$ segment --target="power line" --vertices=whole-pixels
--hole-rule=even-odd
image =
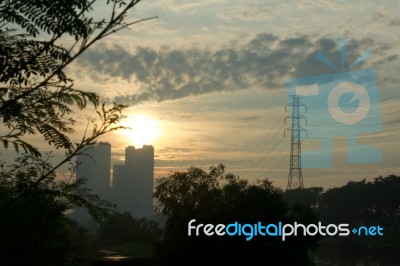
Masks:
[[[269,156],[282,141],[284,138],[285,137],[281,136],[278,142],[276,142],[274,146],[260,158],[259,159],[256,163],[252,164],[254,166],[258,166],[263,160]],[[250,175],[256,172],[256,171],[254,168],[253,171],[251,171],[249,175]]]
[[[378,101],[380,100],[366,104],[362,104],[358,107],[369,106],[372,108],[376,108],[380,107],[379,105],[375,105],[375,104],[379,104],[383,102],[389,101],[395,98],[399,98],[400,96],[400,94]],[[318,113],[325,114],[330,113],[333,111],[319,110],[321,111],[305,111],[308,113]],[[346,107],[350,106],[351,103],[348,103],[345,105],[341,107]],[[382,109],[381,107],[380,109]]]
[[[268,168],[275,160],[281,156],[283,155],[279,155],[282,151],[287,150],[287,143],[286,143],[282,141],[281,140],[280,145],[278,145],[276,150],[275,152],[275,156],[270,160],[268,160],[264,166],[266,167],[264,168]],[[286,156],[286,152],[284,155],[285,156]]]
[[[271,163],[267,165],[270,167],[268,168],[272,170],[273,169],[278,165],[284,160],[287,159],[287,154],[283,154],[279,156],[275,156],[273,160],[269,162]],[[287,149],[287,146],[285,145],[281,146],[285,149]],[[281,150],[276,153],[279,153],[281,151],[283,151],[283,149],[281,149]],[[273,165],[272,162],[275,162]],[[269,166],[270,165],[272,166]]]
[[[285,137],[281,136],[278,141],[278,142],[275,143],[272,148],[261,157],[257,162],[257,163],[251,165],[257,165],[271,154],[275,149],[282,141],[284,138]]]
[[[355,125],[351,125],[351,127],[358,127],[371,126],[382,125],[386,124],[399,123],[400,121],[400,120],[395,120],[397,121],[389,121],[380,123],[370,124]],[[327,126],[342,127],[349,127],[349,125],[337,124],[318,124],[320,125],[314,124],[308,124],[305,126],[316,127],[323,127]]]
[[[354,137],[338,138],[334,138],[339,140],[356,139],[369,139],[385,137],[390,137],[400,135],[400,134],[396,134],[392,135],[376,136],[362,136]],[[400,128],[395,128],[397,129],[392,129],[383,131],[370,133],[369,135],[373,135],[378,134],[395,131],[400,130]],[[317,137],[313,136],[309,138],[312,139],[331,139],[333,138]]]
[[[262,148],[266,148],[275,138],[276,136],[280,136],[277,134],[276,134],[271,138],[269,138],[267,142],[262,145],[261,145],[266,139],[267,141],[267,137],[271,135],[271,132],[273,132],[284,115],[284,113],[275,120],[273,125],[266,133],[259,142],[255,145],[253,147],[249,152],[251,153],[255,151],[258,148],[262,146]],[[252,161],[258,158],[261,154],[261,152],[257,152],[256,154],[252,154],[252,156],[248,158],[245,158],[237,162],[237,167],[241,167],[239,165],[245,162]],[[278,130],[277,133],[279,132]]]

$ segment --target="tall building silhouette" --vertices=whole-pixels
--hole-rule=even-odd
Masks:
[[[125,161],[123,165],[114,165],[113,170],[113,179],[111,183],[111,146],[109,143],[101,142],[98,144],[92,145],[82,154],[77,156],[77,169],[76,176],[77,180],[81,179],[85,179],[85,185],[94,194],[117,205],[118,211],[123,212],[127,211],[136,217],[150,217],[152,214],[153,201],[154,169],[154,148],[150,145],[145,145],[140,149],[130,146],[125,149]],[[78,208],[75,212],[75,219],[85,226],[92,220],[86,209]]]
[[[110,189],[110,181],[111,159],[111,146],[109,143],[101,142],[96,145],[92,145],[82,154],[77,156],[77,163],[78,163],[76,175],[77,179],[86,178],[86,186],[91,189],[94,194],[97,194],[102,197],[109,197]]]
[[[114,165],[113,170],[112,195],[120,210],[121,211],[129,211],[134,217],[148,217],[152,215],[153,199],[154,173],[154,148],[150,145],[144,145],[143,148],[137,149],[131,145],[125,149],[125,163],[122,165]]]
[[[101,142],[98,144],[90,145],[84,153],[77,156],[77,167],[76,176],[77,180],[85,179],[85,186],[90,189],[92,194],[96,194],[103,199],[107,200],[111,200],[110,187],[111,154],[111,145],[105,142]],[[76,220],[85,225],[92,219],[86,210],[82,208],[78,208],[75,214]]]

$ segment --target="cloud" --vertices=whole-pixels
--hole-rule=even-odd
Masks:
[[[189,12],[193,13],[195,11],[200,8],[204,8],[209,6],[214,5],[219,2],[223,2],[223,0],[213,0],[193,1],[193,2],[185,0],[161,0],[160,2],[164,7],[174,11],[177,12]]]
[[[390,26],[394,26],[395,27],[400,26],[400,19],[391,19],[388,24]]]
[[[248,115],[248,116],[239,117],[239,121],[240,120],[246,123],[248,122],[260,120],[260,117],[258,116],[252,116]]]
[[[316,51],[319,50],[337,66],[341,69],[339,50],[336,40],[325,38],[314,40],[309,36],[300,36],[293,38],[282,39],[269,33],[262,33],[244,45],[227,45],[221,48],[203,49],[195,46],[181,49],[168,47],[162,47],[158,49],[147,47],[140,47],[130,53],[120,46],[107,47],[103,45],[88,51],[79,58],[79,65],[97,82],[104,82],[110,77],[123,79],[137,85],[127,91],[121,92],[113,98],[108,100],[130,105],[134,105],[144,101],[161,101],[178,99],[194,95],[201,95],[216,91],[234,91],[254,88],[271,89],[284,88],[287,80],[291,78],[313,75],[331,73],[338,71],[315,60]],[[378,52],[389,48],[370,39],[355,40],[349,40],[348,55],[345,66],[349,66],[353,62],[368,48]],[[386,57],[380,57],[376,64],[385,64],[387,58],[393,59],[393,54],[387,54]]]
[[[218,13],[216,16],[218,19],[232,21],[230,20],[251,21],[264,21],[270,19],[271,19],[270,13],[273,13],[267,7],[260,5],[244,5],[246,6],[234,5],[236,6],[231,6],[227,9]]]

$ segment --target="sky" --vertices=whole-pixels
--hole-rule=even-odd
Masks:
[[[142,22],[108,37],[89,49],[67,70],[78,89],[98,92],[106,103],[118,102],[129,106],[124,112],[123,124],[133,129],[111,134],[101,139],[112,143],[113,163],[122,162],[125,146],[133,145],[139,149],[144,143],[155,147],[155,177],[165,176],[171,171],[185,171],[189,166],[207,167],[224,162],[227,171],[252,181],[267,177],[277,186],[285,188],[288,181],[290,149],[290,121],[290,108],[284,108],[288,103],[288,81],[308,78],[317,82],[322,75],[343,78],[343,73],[360,73],[365,70],[373,71],[376,96],[370,98],[371,110],[360,124],[353,124],[340,131],[343,124],[327,122],[326,97],[304,98],[312,110],[300,108],[309,125],[301,121],[309,136],[302,138],[302,153],[322,146],[325,139],[332,139],[332,166],[321,168],[318,162],[311,162],[312,168],[303,168],[304,187],[321,186],[325,188],[344,185],[351,180],[371,179],[381,175],[400,174],[398,142],[400,138],[399,99],[399,64],[400,18],[397,1],[317,1],[205,0],[201,1],[171,0],[150,1],[142,0],[129,14],[125,20],[130,21],[156,16],[157,18]],[[346,158],[348,147],[348,139],[370,145],[381,153],[379,162],[349,163]],[[100,3],[95,9],[96,16],[108,16],[109,8]],[[335,67],[316,59],[319,50]],[[345,62],[340,52],[340,44],[347,41]],[[79,114],[80,124],[85,125],[90,113]],[[372,153],[362,151],[365,162],[372,158]],[[364,55],[370,55],[364,62],[351,66]],[[364,76],[360,75],[351,77],[363,85]],[[346,115],[362,104],[359,99],[352,110],[344,111]]]

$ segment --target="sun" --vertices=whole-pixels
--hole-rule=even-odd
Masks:
[[[136,115],[129,116],[122,121],[121,125],[128,127],[130,129],[121,130],[121,134],[128,139],[129,143],[137,148],[141,148],[144,145],[154,145],[154,143],[160,134],[160,128],[158,120],[153,118],[150,116],[142,114],[138,114]]]

